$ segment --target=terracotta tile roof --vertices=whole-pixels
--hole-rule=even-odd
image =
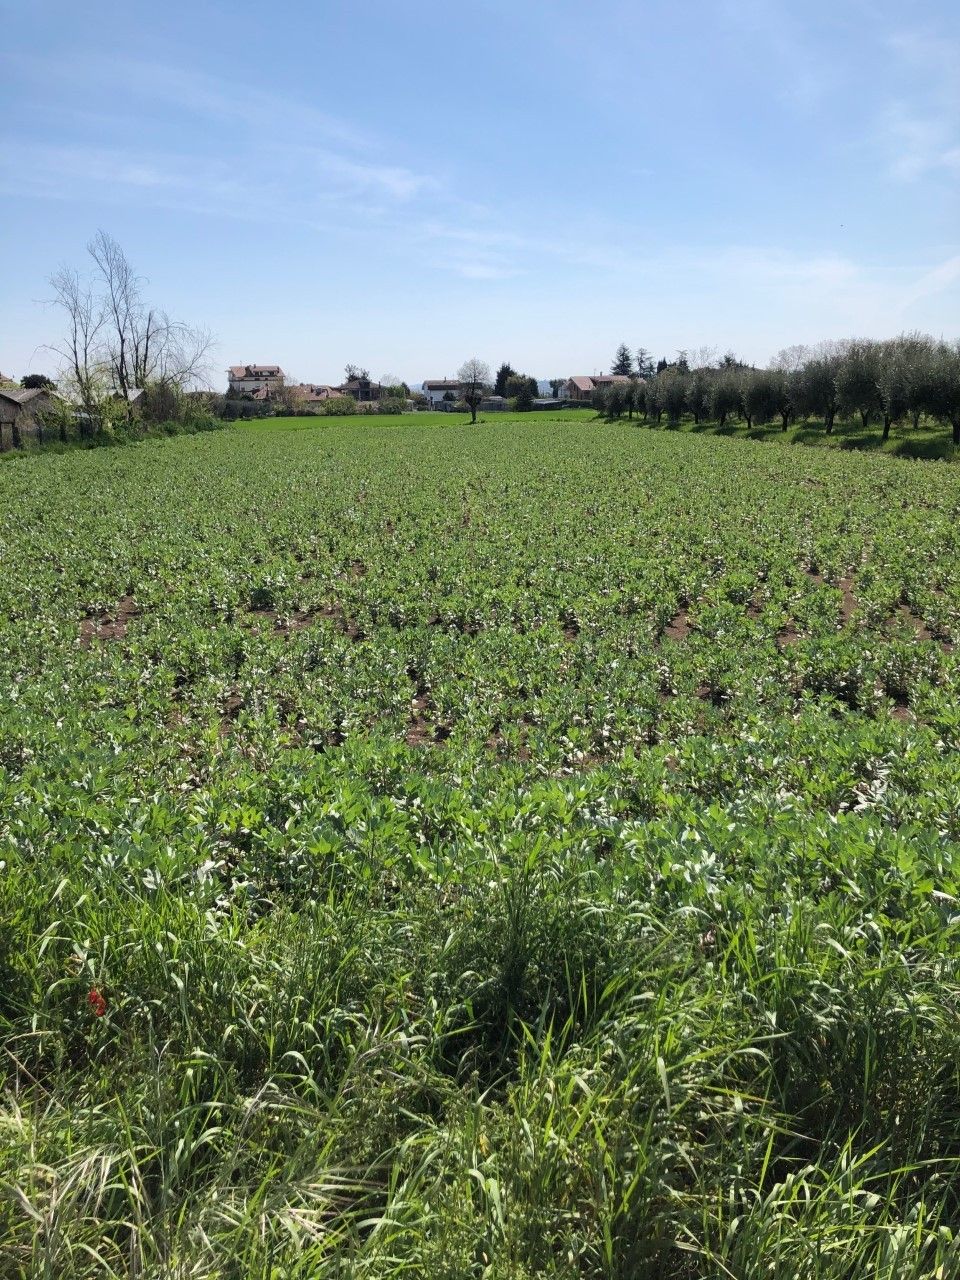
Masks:
[[[292,389],[300,398],[306,401],[318,401],[330,399],[338,394],[336,388],[323,384],[299,384]]]
[[[574,376],[568,380],[579,390],[585,392],[590,392],[598,386],[608,385],[612,383],[630,382],[632,380],[626,375],[599,375],[587,376]]]
[[[246,364],[248,365],[230,366],[228,372],[231,377],[236,379],[266,376],[275,377],[282,374],[281,366]]]

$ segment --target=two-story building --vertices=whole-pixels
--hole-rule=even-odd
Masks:
[[[272,392],[278,389],[284,382],[284,373],[280,366],[247,364],[238,366],[231,366],[228,370],[228,395],[238,396],[253,395],[260,399],[269,398]]]
[[[461,399],[462,391],[460,382],[455,379],[433,379],[422,382],[422,392],[433,407]]]
[[[379,401],[384,396],[384,389],[380,383],[372,382],[369,377],[363,376],[350,379],[336,389],[339,394],[352,396],[360,405]]]

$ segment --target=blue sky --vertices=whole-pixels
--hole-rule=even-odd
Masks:
[[[606,369],[620,339],[668,357],[679,348],[718,347],[763,363],[782,345],[857,334],[882,337],[913,328],[960,336],[960,7],[952,0],[803,0],[695,0],[622,3],[618,0],[331,0],[293,3],[0,0],[3,40],[0,50],[0,368],[10,374],[53,369],[42,345],[58,335],[46,280],[60,263],[82,265],[87,240],[101,227],[120,241],[161,306],[217,334],[216,371],[243,360],[278,364],[305,381],[338,381],[347,360],[414,381],[451,374],[469,356],[509,362],[542,378]]]

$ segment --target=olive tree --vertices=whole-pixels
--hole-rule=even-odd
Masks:
[[[878,390],[883,421],[882,440],[888,440],[891,425],[899,422],[907,415],[910,404],[910,377],[908,353],[897,341],[882,344],[878,364]]]
[[[740,393],[739,382],[736,374],[728,369],[715,376],[710,387],[709,404],[710,418],[722,427],[730,415],[738,411],[740,404]]]
[[[883,412],[879,388],[879,344],[869,340],[852,340],[840,360],[835,377],[838,404],[841,411],[849,416],[855,412],[859,413],[863,428],[867,427],[873,414]]]
[[[795,388],[795,395],[798,411],[801,416],[815,415],[822,418],[827,434],[832,434],[834,423],[838,409],[836,378],[839,362],[839,355],[822,354],[809,359],[798,373]]]
[[[932,354],[927,392],[927,411],[940,421],[951,426],[953,446],[960,446],[960,343],[951,344],[940,341]]]
[[[689,380],[687,376],[678,370],[666,370],[657,378],[658,398],[658,405],[666,412],[669,424],[676,426],[680,423],[687,401],[688,384]]]
[[[632,399],[630,395],[631,388],[628,383],[613,382],[608,385],[603,394],[603,410],[608,420],[619,420],[628,407],[632,409]]]
[[[781,384],[780,377],[776,372],[765,370],[750,370],[743,374],[741,380],[741,408],[748,425],[768,423],[777,413],[781,403],[780,394]]]
[[[698,424],[709,415],[710,394],[712,379],[708,370],[702,366],[694,369],[687,382],[686,387],[687,402],[686,407],[693,417],[695,424]]]
[[[786,432],[791,418],[796,413],[797,389],[799,378],[799,372],[787,370],[771,370],[770,373],[773,383],[776,406],[774,412],[781,419],[781,432]]]

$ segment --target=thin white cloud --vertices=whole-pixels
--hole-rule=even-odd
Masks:
[[[79,58],[20,52],[15,56],[0,52],[0,66],[5,67],[8,75],[32,84],[57,83],[59,91],[75,91],[82,96],[84,108],[88,108],[98,86],[108,87],[111,101],[122,100],[132,111],[138,102],[147,106],[161,104],[204,119],[240,123],[248,129],[272,135],[275,142],[285,135],[306,142],[324,140],[357,150],[377,147],[377,141],[350,123],[307,103],[250,85],[169,64],[132,58],[107,58],[90,55]]]
[[[763,51],[764,61],[769,67],[772,88],[780,99],[805,112],[819,106],[832,86],[832,76],[822,48],[814,49],[805,29],[787,5],[780,0],[722,0],[719,7],[722,18],[744,38]]]
[[[28,102],[32,90],[42,104],[45,86],[53,81],[82,100],[82,113],[96,122],[97,145],[51,146],[43,139],[29,144],[22,128],[4,150],[27,158],[25,182],[34,193],[63,199],[66,177],[81,185],[95,180],[105,184],[112,198],[132,188],[164,188],[168,201],[176,190],[194,208],[229,199],[240,206],[240,217],[290,202],[299,215],[340,200],[355,214],[361,198],[398,205],[443,192],[437,177],[376,156],[388,146],[311,105],[244,84],[160,64],[134,60],[62,59],[30,54],[14,62],[0,54],[0,65],[23,81]],[[150,151],[151,123],[158,118],[168,120],[171,109],[182,115],[190,153],[164,154]],[[47,119],[44,131],[68,138],[74,131],[69,104],[58,121]],[[130,142],[131,122],[140,123],[143,142]],[[13,168],[8,158],[6,189],[17,186],[9,176]],[[98,112],[98,86],[104,87],[103,110]],[[230,146],[224,147],[224,125],[229,128]],[[124,114],[116,112],[116,102],[123,102]]]
[[[893,179],[907,183],[914,182],[930,174],[943,173],[949,175],[960,174],[960,142],[957,138],[956,126],[944,116],[939,117],[920,113],[903,101],[892,104],[886,110],[881,121],[881,136],[889,155],[888,170]]]
[[[888,174],[898,182],[911,183],[929,176],[960,176],[960,50],[960,41],[926,30],[897,31],[888,37],[886,44],[895,61],[899,91],[880,114],[878,129],[880,142],[886,153]]]
[[[918,302],[939,294],[960,284],[960,253],[947,259],[934,268],[923,273],[906,292],[901,299],[901,307],[905,309]]]

